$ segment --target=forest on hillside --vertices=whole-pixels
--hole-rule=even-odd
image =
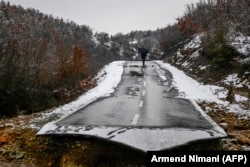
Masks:
[[[202,47],[200,50],[200,55],[202,55],[203,61],[211,65],[210,72],[216,72],[216,70],[223,70],[228,72],[237,69],[239,73],[242,73],[250,70],[250,60],[249,58],[250,48],[246,46],[246,50],[244,54],[237,51],[237,46],[232,45],[233,42],[240,42],[248,46],[249,41],[248,37],[250,34],[250,1],[246,0],[201,0],[199,3],[187,5],[185,13],[181,18],[177,18],[177,24],[169,26],[164,29],[164,34],[160,40],[161,48],[166,52],[165,56],[170,56],[178,50],[181,46],[183,41],[187,40],[192,36],[196,34],[203,34]],[[235,39],[241,35],[241,41],[235,41]]]
[[[167,49],[168,49],[175,45],[184,39],[193,35],[197,33],[204,32],[211,35],[215,35],[218,30],[223,29],[228,36],[235,35],[236,32],[240,32],[246,35],[250,35],[250,25],[249,27],[250,19],[250,8],[249,10],[250,2],[247,0],[202,0],[198,3],[194,4],[188,4],[186,7],[186,11],[182,17],[177,18],[177,22],[175,25],[171,25],[160,31],[165,31],[165,35],[162,39],[162,45]]]
[[[102,41],[109,40],[107,34],[103,33],[99,33],[93,34],[92,30],[87,26],[83,25],[78,25],[71,21],[69,22],[59,18],[55,18],[50,15],[46,15],[34,9],[25,9],[20,6],[11,5],[1,0],[0,5],[0,109],[1,107],[0,115],[10,116],[14,116],[18,114],[26,114],[43,110],[63,103],[71,100],[88,89],[89,87],[94,86],[94,82],[92,78],[101,67],[111,61],[117,59],[116,49],[115,45],[112,50],[104,45]]]
[[[136,55],[138,45],[146,45],[152,48],[151,31],[147,32],[138,31],[129,35],[125,35],[121,33],[111,36],[104,32],[93,32],[91,28],[85,25],[78,25],[72,21],[64,20],[61,18],[55,18],[51,15],[47,15],[31,8],[25,9],[21,6],[12,5],[8,2],[1,1],[0,4],[0,109],[1,107],[0,116],[15,116],[21,114],[27,114],[43,110],[69,102],[83,93],[95,85],[94,75],[106,64],[115,60],[129,60]],[[137,44],[131,45],[132,40],[137,40]],[[136,38],[132,35],[137,33]]]

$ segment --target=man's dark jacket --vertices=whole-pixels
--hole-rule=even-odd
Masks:
[[[142,47],[140,48],[138,48],[139,53],[140,52],[142,60],[143,59],[145,59],[147,55],[148,51],[146,48]]]

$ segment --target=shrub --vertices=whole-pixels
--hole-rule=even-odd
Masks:
[[[230,68],[234,65],[233,61],[237,54],[236,50],[231,46],[228,44],[224,38],[226,32],[224,28],[219,27],[215,32],[214,34],[211,34],[206,37],[203,43],[203,54],[211,64],[212,69]]]

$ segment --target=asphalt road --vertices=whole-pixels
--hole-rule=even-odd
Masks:
[[[157,127],[162,127],[166,128],[173,127],[180,127],[196,129],[202,128],[203,129],[210,129],[212,126],[188,100],[184,99],[175,98],[178,94],[178,90],[172,86],[171,73],[158,67],[158,65],[152,62],[147,62],[147,66],[143,68],[136,62],[134,63],[128,63],[125,65],[124,72],[121,83],[117,88],[115,93],[110,97],[104,99],[100,99],[96,102],[93,103],[62,120],[56,124],[60,126],[67,126],[71,125],[76,126],[84,126],[88,125],[99,126],[122,126]],[[167,80],[163,82],[157,73],[163,73]]]
[[[146,68],[141,68],[141,62],[126,62],[124,66],[124,70],[121,81],[116,90],[110,97],[99,99],[79,110],[61,120],[45,125],[38,133],[38,135],[53,135],[57,134],[64,135],[82,135],[90,137],[95,137],[123,144],[143,151],[154,150],[163,150],[187,144],[194,141],[208,139],[215,139],[225,137],[226,133],[202,111],[194,101],[187,99],[177,98],[180,93],[173,84],[172,75],[167,69],[161,69],[157,63],[153,62],[146,62]]]

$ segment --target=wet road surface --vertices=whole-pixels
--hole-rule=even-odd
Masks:
[[[128,126],[151,127],[177,127],[210,129],[212,126],[187,99],[174,98],[178,95],[178,91],[173,87],[171,79],[171,74],[167,71],[159,68],[158,65],[152,62],[148,62],[146,68],[143,68],[136,63],[125,64],[124,72],[121,83],[117,88],[115,93],[110,97],[103,99],[101,99],[82,109],[57,123],[57,125],[62,126],[68,125],[79,126],[93,125],[96,126]],[[166,81],[162,81],[158,74],[161,73],[168,79]]]
[[[55,123],[51,129],[40,134],[80,134],[98,137],[127,145],[144,151],[151,150],[159,150],[173,147],[187,143],[194,140],[200,140],[210,138],[218,138],[226,136],[224,131],[217,126],[192,100],[177,98],[180,92],[174,87],[171,73],[165,69],[161,69],[155,62],[147,62],[146,67],[142,69],[140,62],[126,62],[124,66],[124,70],[121,82],[114,93],[109,97],[98,100],[63,119]]]

